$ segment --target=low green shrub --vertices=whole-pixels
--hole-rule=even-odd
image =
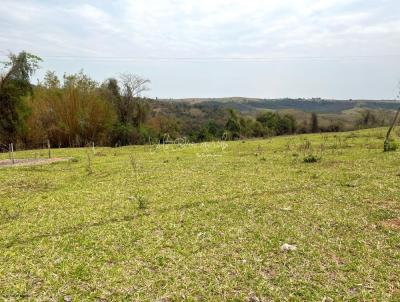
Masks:
[[[384,146],[384,152],[395,151],[398,149],[398,143],[393,140],[388,140],[390,141],[385,141]]]
[[[306,163],[314,163],[319,161],[321,159],[319,158],[315,155],[311,154],[308,154],[310,155],[306,155],[303,159],[303,162]]]

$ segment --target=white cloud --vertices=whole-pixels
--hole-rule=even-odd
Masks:
[[[29,41],[14,43],[18,45],[36,44],[35,48],[44,53],[54,54],[81,51],[71,55],[87,54],[103,56],[117,55],[121,56],[188,57],[264,56],[305,54],[319,54],[327,51],[342,52],[341,46],[356,52],[359,41],[371,45],[371,53],[378,51],[374,41],[379,34],[398,34],[400,30],[398,22],[390,19],[393,7],[398,7],[396,0],[388,1],[378,6],[366,6],[359,0],[283,0],[279,1],[251,0],[214,0],[190,1],[168,0],[120,0],[108,5],[99,6],[98,2],[84,3],[77,1],[56,5],[52,2],[3,0],[0,12],[4,18],[2,24],[5,29],[0,35],[3,40],[25,30],[25,39]],[[65,49],[56,51],[60,44],[66,45]],[[382,16],[382,8],[386,5],[386,16]],[[385,45],[381,45],[380,52]]]
[[[85,24],[90,26],[92,30],[97,31],[107,31],[113,33],[120,33],[121,29],[115,24],[112,17],[104,11],[92,5],[88,4],[83,4],[81,6],[66,10],[69,13],[76,16],[81,20],[80,24]]]
[[[128,21],[130,30],[134,33],[139,42],[148,45],[147,51],[153,55],[158,56],[165,54],[169,56],[181,55],[186,56],[229,56],[236,54],[247,56],[293,55],[300,50],[303,55],[311,53],[318,54],[328,50],[332,46],[338,46],[337,52],[342,52],[340,46],[356,50],[358,45],[348,44],[349,40],[340,42],[344,34],[348,33],[349,29],[365,28],[363,37],[356,36],[361,33],[354,32],[354,38],[349,41],[354,42],[361,38],[368,41],[372,44],[374,31],[398,33],[398,29],[375,16],[375,7],[364,7],[360,1],[336,0],[315,1],[311,0],[292,1],[230,0],[177,1],[173,0],[126,0],[124,5],[126,9],[124,19]],[[388,6],[395,5],[395,1],[387,1]],[[371,47],[371,52],[377,51],[377,47]],[[291,49],[290,46],[298,46],[300,49]],[[364,35],[369,32],[371,36]]]
[[[153,57],[164,58],[234,58],[293,58],[307,56],[329,57],[344,56],[369,56],[400,53],[400,23],[397,18],[400,13],[400,4],[398,0],[375,1],[371,0],[188,0],[117,0],[113,1],[75,0],[68,1],[30,0],[1,0],[0,11],[0,52],[9,51],[17,52],[24,49],[43,56],[85,56],[145,58]]]

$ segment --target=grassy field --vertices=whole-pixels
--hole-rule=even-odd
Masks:
[[[323,301],[400,301],[400,231],[395,221],[400,217],[400,151],[382,153],[384,128],[354,132],[283,137],[261,140],[184,145],[144,146],[111,148],[54,149],[53,156],[72,158],[68,161],[39,166],[0,168],[0,298],[6,300],[61,301]],[[40,156],[40,151],[26,151],[15,154],[21,158]],[[281,246],[286,243],[296,245],[296,251],[282,252]],[[303,160],[306,156],[319,161],[306,164]]]

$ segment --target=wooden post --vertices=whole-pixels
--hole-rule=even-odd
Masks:
[[[92,145],[93,154],[95,154],[95,144],[93,140]]]
[[[14,151],[13,144],[13,143],[10,144],[11,156],[11,160],[13,165],[15,163],[14,158],[14,153],[13,155]]]
[[[47,139],[47,143],[48,153],[48,157],[50,160],[51,156],[51,152],[50,143],[49,139]]]

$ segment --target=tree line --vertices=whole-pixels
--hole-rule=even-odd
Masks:
[[[60,79],[54,72],[48,71],[42,80],[34,85],[30,82],[42,59],[25,51],[16,55],[10,54],[9,59],[4,65],[3,72],[0,76],[0,148],[12,142],[23,148],[33,148],[48,140],[52,146],[67,147],[75,147],[84,146],[93,142],[97,145],[116,146],[165,141],[166,137],[170,139],[185,137],[194,142],[217,140],[222,138],[231,140],[245,138],[292,134],[300,131],[295,118],[292,114],[282,114],[270,111],[261,111],[255,116],[246,116],[232,109],[210,108],[193,105],[176,104],[172,102],[163,102],[143,97],[143,93],[149,89],[150,81],[134,74],[123,74],[116,78],[110,78],[101,83],[94,80],[82,71],[75,74],[66,74]],[[312,113],[309,130],[302,129],[301,132],[319,132],[317,115]],[[363,123],[367,125],[374,121],[374,117],[370,114],[364,117]]]
[[[232,139],[247,137],[259,137],[293,133],[297,127],[293,117],[269,112],[260,114],[256,119],[244,116],[233,110],[223,113],[215,119],[211,118],[194,127],[190,127],[190,121],[185,122],[179,119],[179,115],[163,112],[157,101],[143,97],[143,92],[148,89],[149,80],[133,74],[123,74],[116,78],[109,78],[100,84],[81,71],[75,74],[65,74],[61,80],[54,72],[48,71],[43,80],[34,85],[30,81],[32,76],[39,66],[41,58],[26,52],[22,52],[17,55],[11,54],[8,61],[4,65],[5,72],[0,77],[0,140],[3,146],[13,142],[26,147],[32,147],[48,139],[52,145],[62,147],[83,146],[94,141],[99,145],[118,145],[143,144],[149,141],[162,141],[165,137],[174,138],[186,136],[194,142],[212,140],[221,138]]]

